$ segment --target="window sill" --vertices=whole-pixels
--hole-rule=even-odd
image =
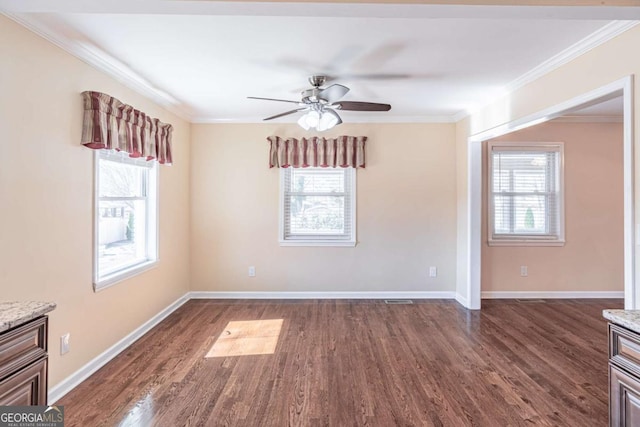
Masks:
[[[565,240],[488,240],[488,246],[522,246],[545,247],[560,247],[565,245]]]
[[[114,285],[120,282],[140,274],[157,266],[159,260],[155,260],[147,261],[117,272],[111,274],[98,281],[94,281],[93,285],[94,289],[94,292],[98,292]]]
[[[311,240],[280,240],[279,242],[280,246],[287,246],[310,247],[356,247],[356,241],[339,241],[335,240],[333,241]]]

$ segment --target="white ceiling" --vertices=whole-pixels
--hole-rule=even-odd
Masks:
[[[123,2],[65,1],[54,7],[47,2],[24,0],[19,7],[4,0],[0,0],[0,10],[90,63],[103,69],[193,121],[253,121],[291,109],[290,104],[246,99],[253,96],[299,100],[299,91],[308,86],[306,79],[309,75],[327,73],[351,89],[344,99],[350,100],[391,103],[392,111],[384,113],[341,112],[344,121],[451,121],[503,94],[536,73],[557,64],[615,34],[622,24],[601,17],[617,18],[616,13],[589,12],[589,8],[554,8],[472,7],[468,6],[449,9],[431,5],[392,5],[393,9],[364,4],[320,5],[279,3],[265,9],[265,3],[189,2],[170,1],[129,5]],[[296,115],[276,120],[293,121]]]

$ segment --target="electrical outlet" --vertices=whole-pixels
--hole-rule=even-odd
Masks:
[[[429,268],[429,277],[433,278],[437,277],[437,267],[433,266],[432,266],[430,267]]]
[[[528,267],[526,266],[521,266],[520,269],[520,274],[523,278],[524,277],[528,276]]]
[[[248,270],[248,276],[251,277],[255,277],[256,275],[256,271],[255,266],[250,266]]]
[[[70,333],[66,333],[60,337],[60,354],[63,355],[69,352],[70,350]]]

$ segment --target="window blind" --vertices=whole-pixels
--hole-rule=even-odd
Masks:
[[[352,235],[352,182],[351,177],[352,169],[342,169],[288,168],[284,171],[284,204],[283,208],[284,222],[284,240],[350,240]]]
[[[491,208],[491,239],[556,240],[563,240],[562,189],[562,177],[561,173],[562,157],[562,145],[533,145],[527,146],[491,145],[490,150],[490,179],[489,188]]]

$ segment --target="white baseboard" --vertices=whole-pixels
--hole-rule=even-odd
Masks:
[[[468,306],[468,300],[462,294],[458,293],[456,293],[455,296],[455,300],[464,307],[467,308]]]
[[[190,299],[455,299],[455,292],[445,291],[438,291],[414,292],[410,291],[390,292],[342,292],[338,291],[334,292],[239,292],[193,291],[188,294]]]
[[[190,299],[187,293],[168,306],[149,320],[99,355],[90,361],[78,370],[55,386],[49,389],[48,394],[48,403],[53,404],[103,366],[132,344],[159,323]]]
[[[624,291],[488,291],[480,293],[483,299],[579,299],[610,298],[624,298]]]

